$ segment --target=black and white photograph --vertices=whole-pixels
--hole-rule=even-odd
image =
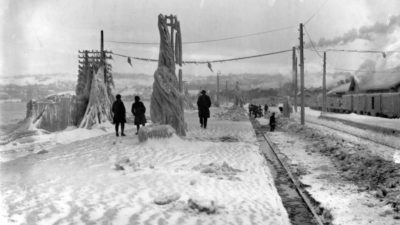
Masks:
[[[62,0],[1,0],[0,9],[0,225],[297,225],[400,225],[400,1],[395,0]]]

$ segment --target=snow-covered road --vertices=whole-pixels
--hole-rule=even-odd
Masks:
[[[187,138],[183,139],[176,137],[167,139],[153,140],[140,144],[133,131],[129,131],[126,138],[117,138],[111,134],[74,142],[70,144],[57,146],[44,154],[35,154],[0,164],[2,202],[1,219],[0,224],[214,224],[289,224],[287,213],[277,192],[265,160],[260,154],[253,130],[249,121],[234,122],[230,121],[216,121],[211,119],[207,130],[200,129],[196,112],[185,113],[189,129]],[[216,214],[207,214],[193,210],[188,204],[189,199],[199,202],[215,204]],[[181,197],[176,201],[165,205],[154,204],[154,200],[161,196],[172,195]],[[113,170],[114,163],[125,158],[129,158],[132,166],[121,171]],[[224,169],[231,167],[232,171],[217,173],[198,169],[211,165],[218,165]]]

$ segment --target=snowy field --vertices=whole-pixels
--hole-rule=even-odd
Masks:
[[[43,154],[34,154],[6,162],[0,163],[2,203],[0,224],[222,224],[289,224],[289,220],[275,187],[265,160],[260,153],[252,127],[249,121],[236,122],[211,120],[207,130],[200,129],[196,112],[188,112],[185,117],[189,128],[188,137],[181,139],[175,136],[168,139],[151,140],[140,144],[133,130],[128,130],[127,137],[115,137],[113,133],[56,146]],[[116,170],[115,162],[124,165],[124,170]],[[165,199],[172,203],[162,205],[154,204]]]

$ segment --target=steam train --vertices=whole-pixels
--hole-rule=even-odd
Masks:
[[[328,112],[351,113],[374,116],[390,118],[400,118],[400,92],[390,92],[388,93],[369,93],[347,94],[342,95],[341,97],[337,96],[327,96],[327,102],[326,104]],[[320,110],[322,109],[322,95],[319,95],[314,101],[310,101],[309,104],[310,108]]]

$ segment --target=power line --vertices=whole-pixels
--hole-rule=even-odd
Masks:
[[[329,0],[325,0],[325,2],[316,10],[314,14],[309,17],[309,20],[308,18],[304,24],[305,25],[312,20],[315,15],[317,15],[322,8],[327,2]]]
[[[202,61],[183,61],[184,64],[199,64],[214,63],[218,63],[223,62],[240,60],[254,58],[261,57],[278,54],[289,52],[292,52],[292,49],[287,49],[289,50],[284,50],[275,52],[265,53],[256,55],[240,57],[225,59],[218,60]]]
[[[305,26],[303,27],[306,29],[304,29],[306,32],[306,34],[309,40],[312,47],[315,51],[314,52],[321,58],[323,58],[319,53],[314,45],[313,41]]]
[[[263,35],[264,34],[276,32],[290,29],[296,27],[294,26],[287,26],[289,27],[284,27],[265,31],[253,33],[242,35],[235,36],[222,38],[218,39],[205,40],[201,41],[183,42],[183,44],[196,44],[201,43],[214,42],[228,40],[243,38],[253,36]]]
[[[396,50],[368,50],[350,49],[315,49],[312,51],[322,52],[326,51],[327,52],[343,52],[360,53],[374,53],[385,54],[385,58],[387,53],[400,53],[400,51]],[[309,50],[311,50],[310,48]]]
[[[381,72],[387,72],[391,71],[389,72],[393,73],[397,72],[394,70],[398,67],[393,67],[395,68],[392,68],[384,70],[375,70],[371,71],[363,70],[354,69],[338,68],[333,68],[331,69],[336,70],[348,72],[374,72],[372,73]]]
[[[158,62],[158,59],[147,58],[139,57],[125,55],[117,53],[111,53],[111,54],[122,57],[127,58],[129,58],[141,61],[147,61],[154,62]]]
[[[264,31],[253,33],[228,37],[220,38],[216,39],[202,40],[196,41],[182,42],[182,44],[187,44],[185,45],[194,44],[207,43],[212,42],[216,42],[230,40],[237,39],[254,36],[262,35],[264,34],[276,32],[290,29],[296,27],[294,26],[289,26],[285,27]],[[107,41],[105,42],[112,43],[124,44],[141,45],[159,45],[159,42],[145,42],[125,41],[114,41],[110,40],[112,41]]]
[[[289,50],[285,50],[279,51],[266,53],[255,55],[239,57],[224,59],[215,60],[211,60],[203,61],[205,60],[199,61],[192,60],[186,61],[182,61],[183,64],[201,64],[216,63],[220,63],[224,62],[241,60],[253,58],[261,57],[278,54],[289,52],[293,51],[291,50],[293,49],[287,49]],[[158,62],[158,59],[148,58],[138,57],[125,55],[117,53],[111,53],[111,54],[122,57],[127,58],[143,61]]]

